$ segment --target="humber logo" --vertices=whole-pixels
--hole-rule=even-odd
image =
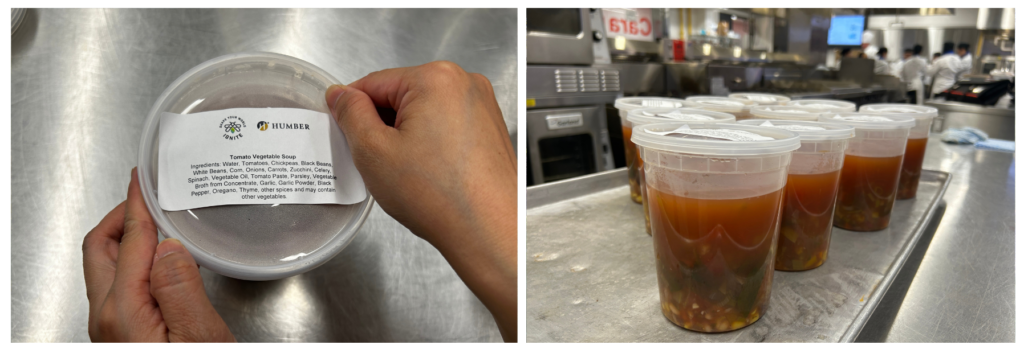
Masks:
[[[257,129],[261,131],[265,131],[269,129],[280,130],[310,130],[309,124],[297,123],[272,123],[264,121],[260,121],[257,125]]]

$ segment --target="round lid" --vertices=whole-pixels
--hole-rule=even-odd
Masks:
[[[713,96],[691,96],[686,99],[687,107],[730,113],[741,113],[758,104],[756,102],[744,99]]]
[[[735,117],[731,114],[706,110],[679,108],[643,108],[631,110],[628,114],[627,120],[635,126],[644,124],[659,123],[677,121],[697,121],[720,122],[732,122],[736,121]]]
[[[886,114],[851,112],[843,112],[839,113],[825,113],[820,116],[819,121],[853,126],[855,128],[885,130],[905,128],[913,128],[916,124],[916,120],[911,117]]]
[[[738,124],[766,127],[772,127],[787,130],[797,133],[802,141],[831,140],[839,140],[851,138],[855,136],[855,128],[849,125],[811,121],[776,120],[756,119],[751,119],[738,122]]]
[[[938,116],[938,109],[934,107],[908,104],[866,104],[859,107],[859,112],[872,113],[895,114],[907,114],[917,119],[924,119],[933,118]]]
[[[648,148],[682,153],[710,155],[760,155],[795,151],[800,147],[800,139],[796,133],[776,128],[744,125],[729,123],[692,122],[670,122],[644,125],[633,130],[631,139],[635,144]]]
[[[215,206],[176,211],[164,211],[160,206],[158,197],[159,135],[160,118],[164,113],[187,114],[238,108],[296,108],[330,114],[324,98],[328,86],[339,81],[323,70],[305,61],[275,53],[249,52],[221,56],[198,65],[179,77],[159,96],[149,113],[143,131],[138,162],[141,187],[146,204],[160,232],[169,238],[179,239],[200,265],[227,276],[248,280],[269,280],[282,278],[305,272],[331,259],[350,243],[372,208],[373,200],[369,195],[361,202],[349,205],[327,204],[262,204]]]
[[[809,109],[816,109],[823,112],[827,111],[838,112],[854,112],[857,108],[855,103],[840,100],[820,99],[807,99],[803,100],[794,100],[784,103],[784,105],[791,106],[796,106]]]
[[[650,107],[679,108],[684,106],[684,100],[675,98],[657,97],[626,97],[616,99],[614,104],[615,108],[625,110],[631,110],[639,108]]]
[[[750,113],[755,116],[766,119],[778,119],[793,120],[816,121],[823,112],[819,110],[811,108],[804,108],[796,106],[777,105],[759,106],[751,108]]]
[[[791,100],[791,98],[782,95],[748,92],[744,92],[742,93],[737,93],[729,94],[728,97],[749,100],[757,103],[760,105],[768,105],[783,104]]]

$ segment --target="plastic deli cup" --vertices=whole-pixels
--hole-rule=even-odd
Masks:
[[[779,120],[810,121],[817,121],[820,116],[823,112],[819,110],[792,106],[779,105],[763,106],[759,105],[750,109],[751,115],[756,119]]]
[[[774,269],[787,271],[802,271],[819,267],[826,261],[829,247],[836,199],[845,150],[854,134],[854,127],[847,125],[801,121],[751,119],[741,123],[756,126],[774,127],[795,132],[800,135],[801,147],[793,155],[788,174]]]
[[[781,206],[792,152],[801,146],[797,133],[780,129],[736,124],[678,122],[638,126],[632,137],[643,157],[662,312],[672,322],[687,329],[704,332],[719,332],[735,330],[750,325],[763,316],[768,304],[774,270],[775,244],[779,230]]]
[[[853,231],[875,231],[887,228],[895,199],[902,161],[910,129],[915,126],[915,119],[910,117],[889,116],[867,113],[831,113],[822,115],[820,121],[854,126],[856,136],[850,140],[850,144],[846,152],[841,173],[834,220],[834,226]]]
[[[683,107],[685,103],[682,99],[655,97],[630,97],[616,99],[614,106],[619,110],[619,113],[623,136],[626,164],[629,169],[629,179],[631,199],[637,203],[642,203],[641,189],[637,173],[638,169],[634,163],[638,163],[635,158],[636,150],[634,143],[631,140],[631,126],[628,121],[628,113],[632,110],[642,108],[679,108]]]
[[[938,109],[933,107],[907,104],[868,104],[860,107],[860,112],[885,114],[886,117],[891,114],[909,116],[916,119],[916,126],[911,129],[902,166],[897,195],[897,199],[909,199],[915,197],[920,178],[929,132],[934,118],[938,116]]]
[[[719,123],[735,122],[735,118],[732,114],[704,110],[690,109],[660,108],[645,108],[630,111],[627,118],[630,131],[634,127],[649,124],[681,121],[704,122],[721,122]],[[645,179],[642,157],[638,155],[634,160],[636,163],[629,164],[629,176],[637,175],[645,219],[646,230],[648,234],[652,234],[650,221],[648,200],[646,196]],[[623,129],[627,128],[624,123]]]
[[[758,105],[756,102],[744,99],[720,97],[714,96],[691,96],[686,99],[686,103],[689,108],[715,111],[733,114],[737,120],[751,119],[750,110],[751,108]]]
[[[180,240],[200,265],[222,275],[247,280],[273,280],[295,275],[312,269],[331,259],[350,243],[372,208],[373,200],[369,195],[364,201],[349,205],[327,204],[276,204],[215,206],[178,211],[164,211],[160,206],[157,193],[159,150],[159,120],[163,113],[187,114],[236,108],[297,108],[330,114],[324,96],[328,86],[339,81],[323,70],[302,60],[274,53],[239,53],[214,58],[193,68],[174,81],[155,102],[148,115],[141,141],[138,168],[143,196],[147,206],[160,232],[166,237]]]
[[[811,109],[816,109],[823,112],[831,112],[835,113],[844,112],[855,112],[857,108],[856,104],[848,101],[824,99],[808,99],[804,100],[793,100],[785,103],[786,106],[793,106]]]
[[[728,95],[729,98],[735,98],[749,100],[761,105],[779,105],[791,101],[791,98],[786,96],[781,95],[760,93],[745,92],[743,93],[733,93]]]

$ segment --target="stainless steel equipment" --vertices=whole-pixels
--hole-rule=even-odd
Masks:
[[[591,23],[590,9],[580,8],[528,8],[526,20],[527,32],[527,62],[533,64],[549,64],[588,65],[594,63],[593,43],[596,38]]]
[[[517,10],[511,9],[29,9],[11,44],[11,134],[10,339],[15,342],[88,341],[88,308],[82,271],[82,238],[109,211],[124,199],[131,169],[138,159],[139,134],[147,112],[161,92],[182,73],[210,58],[241,51],[281,52],[310,62],[348,83],[376,70],[421,64],[434,60],[449,60],[490,79],[508,130],[515,134],[521,97],[517,96]],[[339,255],[314,271],[279,281],[250,282],[231,279],[202,269],[206,292],[239,341],[501,341],[501,337],[489,311],[473,296],[440,253],[380,209],[375,207],[351,244]]]
[[[528,110],[526,120],[528,164],[528,185],[541,184],[580,176],[606,170],[612,163],[604,109],[598,105],[591,106]]]
[[[993,138],[1009,140],[1015,140],[1015,109],[989,107],[966,103],[952,102],[927,101],[923,104],[939,108],[939,116],[933,126],[933,131],[943,131],[950,128],[974,127],[983,131]]]

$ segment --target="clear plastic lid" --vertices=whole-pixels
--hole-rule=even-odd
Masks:
[[[920,120],[938,117],[938,109],[934,107],[908,104],[866,104],[859,107],[859,112],[870,113],[897,114],[906,114]]]
[[[647,148],[688,154],[737,156],[746,155],[759,155],[790,152],[800,148],[800,139],[796,133],[776,128],[742,125],[731,123],[688,122],[673,122],[644,125],[634,129],[631,140],[637,145]]]
[[[325,204],[290,204],[213,206],[180,211],[165,211],[160,207],[157,193],[158,173],[159,117],[164,113],[186,114],[235,108],[299,108],[330,114],[324,96],[328,86],[339,81],[318,67],[296,58],[274,53],[249,52],[226,55],[212,59],[193,68],[174,81],[158,98],[149,113],[142,135],[138,165],[143,196],[159,230],[165,237],[179,239],[200,265],[223,275],[246,280],[269,280],[282,278],[308,271],[331,259],[350,243],[373,207],[373,199],[369,196],[362,202],[349,205]]]
[[[816,109],[823,112],[855,112],[857,108],[856,104],[851,102],[838,100],[822,99],[806,99],[802,100],[794,100],[784,103],[784,105],[804,108],[809,109]]]
[[[621,110],[630,110],[649,107],[670,108],[680,108],[684,106],[684,100],[675,98],[657,97],[624,97],[615,100],[614,107]]]
[[[647,124],[677,121],[697,121],[720,122],[732,122],[736,121],[735,117],[731,114],[706,110],[679,108],[645,108],[631,110],[628,114],[627,120],[635,126]]]
[[[776,105],[791,101],[791,98],[782,95],[748,92],[741,93],[735,93],[727,95],[730,98],[735,98],[749,100],[761,105]]]
[[[855,128],[850,125],[810,121],[777,120],[755,119],[739,121],[738,124],[766,127],[772,127],[787,130],[797,133],[802,141],[836,140],[847,139],[851,138],[855,136]]]
[[[823,112],[819,110],[799,107],[795,106],[776,105],[764,106],[751,107],[750,114],[756,117],[764,119],[778,119],[789,120],[816,121]]]
[[[907,129],[914,127],[916,124],[916,119],[908,116],[899,116],[871,113],[849,112],[841,113],[826,113],[821,115],[819,121],[853,126],[855,128],[864,129],[887,130],[906,128]]]
[[[742,113],[757,105],[756,102],[744,99],[712,96],[691,96],[686,99],[687,106],[691,108],[702,109],[730,113]]]

